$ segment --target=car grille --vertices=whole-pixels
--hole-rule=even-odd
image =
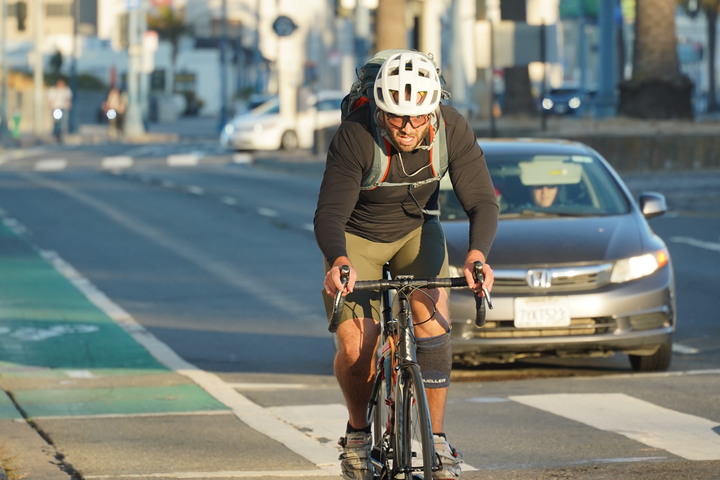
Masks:
[[[494,284],[493,289],[497,292],[513,294],[520,293],[545,293],[593,290],[601,287],[609,283],[612,270],[612,264],[597,264],[580,266],[547,268],[543,267],[524,269],[498,269],[494,271]]]
[[[616,323],[611,317],[602,317],[598,318],[572,318],[569,326],[562,327],[526,328],[518,328],[513,325],[513,320],[501,321],[488,321],[483,328],[473,330],[473,337],[490,339],[495,338],[515,338],[544,337],[603,334],[611,332],[615,329]]]

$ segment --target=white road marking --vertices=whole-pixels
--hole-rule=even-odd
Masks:
[[[140,325],[131,315],[110,299],[93,284],[57,255],[51,252],[42,252],[44,257],[64,276],[94,304],[104,312],[161,363],[171,370],[189,378],[220,402],[229,408],[238,419],[253,429],[266,435],[316,465],[319,470],[314,471],[315,475],[340,475],[340,467],[337,459],[339,452],[337,447],[308,440],[308,436],[277,416],[270,410],[264,408],[245,397],[216,375],[202,370],[178,356],[175,352]],[[173,478],[214,478],[203,474],[193,474],[194,476]],[[138,478],[156,478],[146,474]],[[254,478],[268,475],[255,473]],[[300,476],[294,473],[288,476]]]
[[[246,153],[237,153],[232,155],[232,162],[234,163],[241,164],[245,164],[252,163],[253,159],[253,155]]]
[[[191,194],[199,196],[204,194],[205,190],[201,187],[193,185],[187,187],[187,192]]]
[[[44,160],[40,160],[34,164],[34,171],[42,171],[42,172],[62,170],[66,168],[68,163],[66,159],[46,159]]]
[[[322,444],[334,445],[343,433],[343,427],[347,422],[347,408],[341,404],[320,404],[318,405],[304,405],[277,407],[269,407],[270,410],[289,424],[304,432],[311,438]],[[478,469],[464,462],[462,466],[462,471],[474,471]],[[341,453],[336,446],[336,455]]]
[[[333,477],[338,478],[338,474],[314,470],[265,470],[256,472],[242,471],[200,472],[183,472],[144,474],[96,475],[83,475],[85,479],[101,480],[106,479],[111,480],[134,479],[175,479],[179,480],[192,479],[200,480],[217,478],[220,479],[227,479],[246,478],[255,479],[269,477],[284,477],[291,478],[314,477]]]
[[[720,436],[712,430],[718,427],[718,423],[707,419],[664,408],[624,394],[551,394],[547,395],[525,395],[508,397],[513,401],[549,412],[556,415],[586,424],[601,430],[614,432],[650,446],[662,449],[689,460],[720,460]]]
[[[191,153],[189,154],[180,154],[168,155],[166,160],[168,166],[196,166],[199,162],[199,155],[195,153]]]
[[[236,390],[251,391],[268,391],[291,390],[296,390],[316,388],[306,384],[276,383],[230,383],[229,385]]]
[[[713,251],[720,252],[720,243],[716,242],[704,241],[690,237],[680,236],[675,236],[670,238],[670,241],[677,243],[681,243]]]
[[[268,217],[277,217],[279,214],[277,210],[262,207],[257,209],[257,213],[260,215]]]
[[[299,430],[302,431],[312,439],[335,446],[338,440],[343,433],[343,428],[347,421],[347,408],[342,404],[323,404],[321,405],[305,405],[274,407],[269,408],[273,413]],[[337,449],[338,456],[341,452]]]
[[[104,157],[101,163],[101,168],[106,170],[110,170],[121,169],[132,167],[134,161],[132,157],[125,155],[118,156],[112,156]]]
[[[234,197],[227,196],[223,196],[221,199],[221,203],[222,203],[229,206],[235,206],[239,203],[238,202]]]
[[[683,354],[697,354],[701,351],[699,349],[692,347],[676,343],[672,343],[672,351],[676,353]]]

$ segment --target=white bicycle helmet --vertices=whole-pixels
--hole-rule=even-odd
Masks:
[[[374,97],[377,107],[386,112],[400,116],[415,116],[429,114],[437,109],[442,96],[442,86],[435,66],[429,58],[418,52],[408,51],[393,55],[386,60],[379,69],[374,85]]]

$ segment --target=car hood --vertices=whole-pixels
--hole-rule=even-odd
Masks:
[[[495,267],[507,267],[532,264],[554,264],[604,261],[632,256],[649,250],[652,236],[643,219],[632,214],[601,217],[564,217],[521,219],[507,219],[499,221],[498,230],[488,260]],[[463,262],[467,251],[468,233],[468,222],[444,222],[451,264],[459,265]]]

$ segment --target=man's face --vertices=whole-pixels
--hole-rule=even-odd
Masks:
[[[383,111],[381,117],[382,117],[385,129],[396,148],[402,152],[410,152],[416,149],[420,145],[428,130],[430,125],[430,115],[410,116],[397,116]]]

